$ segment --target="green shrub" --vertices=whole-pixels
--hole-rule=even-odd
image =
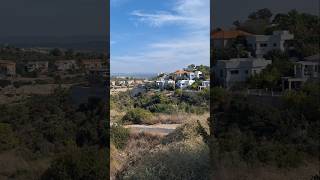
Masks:
[[[143,124],[149,124],[152,117],[153,116],[151,112],[147,110],[139,108],[134,108],[126,113],[126,115],[122,118],[122,122],[126,123]]]
[[[110,138],[113,143],[117,149],[123,149],[125,146],[129,138],[129,130],[119,125],[112,125],[110,131]]]
[[[0,124],[0,151],[8,150],[14,148],[18,143],[17,137],[15,135],[10,125],[11,124],[1,123]]]
[[[109,175],[108,160],[109,154],[106,150],[102,149],[100,150],[96,148],[90,148],[84,149],[74,148],[68,151],[60,157],[53,161],[51,165],[42,176],[41,179],[46,180],[64,179],[93,180],[103,180],[107,179]]]
[[[149,109],[151,112],[156,113],[162,113],[171,114],[175,112],[176,112],[175,107],[171,104],[155,104],[151,106],[150,105]]]

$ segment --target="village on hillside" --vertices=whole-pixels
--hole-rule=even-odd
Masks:
[[[122,91],[131,90],[134,88],[142,90],[161,90],[173,91],[177,89],[185,90],[190,91],[200,91],[204,89],[208,89],[210,86],[210,80],[209,67],[202,65],[197,66],[192,64],[187,67],[180,70],[176,70],[175,72],[167,73],[158,73],[157,77],[147,78],[121,77],[111,77],[111,93],[121,92]]]

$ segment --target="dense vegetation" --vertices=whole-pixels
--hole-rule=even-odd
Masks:
[[[222,166],[229,163],[233,167],[238,167],[242,165],[251,167],[268,166],[282,168],[297,168],[302,166],[309,161],[316,163],[316,160],[319,156],[319,137],[318,130],[320,127],[319,119],[320,113],[320,86],[317,84],[306,84],[302,90],[289,92],[279,101],[269,102],[257,99],[252,100],[246,97],[238,96],[232,96],[227,92],[220,88],[212,88],[212,93],[213,104],[211,108],[215,115],[209,119],[210,135],[204,131],[200,131],[208,145],[210,149],[211,166],[214,174],[219,163]]]
[[[198,114],[202,114],[207,111],[209,111],[209,90],[207,89],[200,92],[192,92],[182,91],[179,89],[172,94],[165,91],[152,93],[148,92],[144,93],[141,93],[136,96],[132,96],[129,92],[123,92],[118,94],[111,97],[111,109],[115,109],[119,111],[125,111],[127,114],[122,118],[121,123],[147,124],[152,124],[152,114],[162,113],[163,114],[191,113]]]
[[[42,161],[49,158],[49,162],[44,165],[41,170],[35,171],[33,168],[19,169],[15,172],[10,172],[9,176],[13,176],[17,179],[24,179],[28,177],[32,179],[42,178],[43,179],[105,179],[108,175],[108,150],[109,145],[108,138],[109,133],[107,128],[105,103],[98,99],[90,98],[87,104],[82,104],[78,109],[70,102],[68,94],[65,90],[57,89],[52,95],[31,97],[21,104],[0,105],[0,137],[9,137],[7,138],[1,138],[0,145],[0,153],[14,152],[12,157],[21,157],[25,162],[30,163],[37,161]]]

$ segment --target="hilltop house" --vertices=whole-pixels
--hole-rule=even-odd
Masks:
[[[215,79],[215,83],[216,83],[223,86],[224,87],[229,88],[235,84],[238,83],[242,83],[246,81],[249,77],[255,74],[259,74],[266,66],[272,63],[272,61],[270,60],[266,60],[262,58],[255,58],[252,57],[248,58],[239,58],[227,60],[218,60],[216,64],[213,66]]]
[[[78,66],[75,60],[57,60],[54,64],[56,67],[58,71],[66,71],[76,69],[78,69]]]
[[[276,50],[285,51],[287,46],[286,42],[293,39],[294,37],[295,36],[288,31],[274,31],[272,35],[250,35],[246,36],[247,43],[249,47],[256,56],[257,57],[261,57],[267,53],[272,50]]]
[[[16,75],[16,63],[12,61],[2,60],[0,60],[0,77],[11,77]]]
[[[175,74],[176,78],[180,79],[178,78],[184,78],[184,77],[187,72],[188,71],[182,70],[179,70],[175,71],[174,76]]]
[[[174,88],[175,84],[175,81],[170,79],[162,79],[155,81],[156,86],[160,88],[161,89],[163,89],[168,86],[172,85]]]
[[[177,87],[183,89],[188,87],[192,85],[195,81],[193,80],[179,80],[176,85]]]
[[[202,83],[200,87],[199,85],[199,90],[206,89],[204,88],[209,88],[210,86],[210,81],[202,81]]]
[[[320,76],[320,54],[304,58],[304,60],[294,62],[294,76],[292,77],[282,77],[282,89],[290,89],[288,90],[295,89],[299,89],[303,84],[304,83],[309,80],[319,80]]]
[[[194,72],[188,72],[184,75],[186,75],[186,78],[190,80],[194,80],[195,78],[196,77]]]
[[[252,35],[252,34],[239,30],[230,30],[226,31],[223,30],[219,31],[215,31],[211,33],[211,38],[213,43],[213,47],[216,48],[222,49],[223,48],[230,47],[230,46],[232,43],[232,41],[239,37],[242,37]]]
[[[32,72],[37,71],[43,73],[48,72],[48,63],[49,65],[48,61],[28,61],[25,65],[24,67],[27,72]]]
[[[176,78],[181,80],[182,79],[194,80],[195,78],[199,78],[198,79],[202,77],[202,72],[200,71],[196,71],[192,72],[194,71],[177,70],[174,74],[175,74]]]

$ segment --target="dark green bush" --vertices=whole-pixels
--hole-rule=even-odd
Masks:
[[[11,124],[4,123],[0,123],[0,151],[8,150],[13,148],[18,144],[18,140],[13,131],[10,125]]]
[[[147,110],[139,108],[135,108],[133,109],[128,111],[124,117],[122,118],[122,122],[125,123],[142,124],[149,124],[152,117],[153,116],[151,112]]]
[[[90,148],[82,149],[74,148],[69,150],[60,157],[53,161],[51,165],[47,171],[42,175],[41,179],[46,180],[68,179],[87,180],[104,180],[108,178],[109,174],[108,162],[109,156],[108,152],[104,149]]]
[[[117,149],[123,149],[125,146],[129,138],[129,130],[119,125],[112,125],[110,131],[110,139],[113,143]]]
[[[162,113],[171,114],[175,112],[176,112],[175,107],[171,104],[155,104],[151,106],[150,105],[149,109],[151,112],[156,113]]]

